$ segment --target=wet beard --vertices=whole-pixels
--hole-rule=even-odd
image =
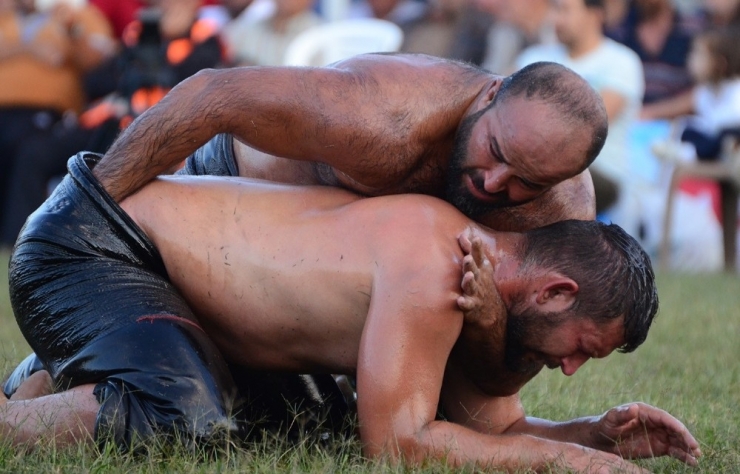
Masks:
[[[467,160],[467,151],[473,127],[482,115],[489,110],[490,106],[463,119],[456,134],[452,153],[447,172],[445,199],[468,217],[475,219],[491,211],[511,206],[516,204],[509,201],[505,192],[501,192],[501,201],[496,203],[482,202],[470,194],[464,182],[464,176],[469,175],[476,189],[484,189],[483,175],[474,175],[463,171],[464,164]]]
[[[506,335],[506,343],[504,357],[504,363],[507,369],[518,374],[535,376],[546,364],[551,369],[559,367],[552,362],[549,364],[539,356],[533,348],[537,346],[538,342],[544,340],[547,335],[563,321],[564,315],[560,313],[540,313],[530,310],[518,310],[517,305],[513,305],[507,320]]]

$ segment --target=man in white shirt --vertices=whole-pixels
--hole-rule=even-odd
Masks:
[[[604,36],[603,25],[605,16],[603,0],[554,0],[555,23],[559,44],[543,44],[530,47],[520,55],[517,62],[519,67],[538,61],[553,61],[567,66],[586,79],[588,83],[600,93],[605,104],[609,120],[609,133],[605,144],[597,159],[590,167],[596,189],[597,213],[607,210],[616,202],[624,200],[625,186],[629,179],[629,171],[626,151],[628,130],[633,120],[637,118],[644,91],[644,81],[642,67],[639,57],[630,49]]]

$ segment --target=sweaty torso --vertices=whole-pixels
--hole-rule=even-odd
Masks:
[[[156,244],[166,264],[170,278],[196,312],[204,328],[229,360],[251,367],[298,371],[352,373],[356,367],[359,346],[375,282],[392,266],[405,264],[394,256],[400,246],[426,248],[430,277],[448,280],[452,305],[460,276],[460,253],[455,236],[467,226],[467,220],[440,201],[420,196],[387,197],[383,201],[363,200],[342,190],[314,187],[292,188],[266,183],[224,178],[177,178],[159,179],[121,204]],[[429,228],[436,229],[425,241],[409,242],[408,235],[423,231],[420,219],[403,210],[411,207],[418,211],[439,206],[447,219],[429,218]],[[407,237],[396,243],[397,236]]]

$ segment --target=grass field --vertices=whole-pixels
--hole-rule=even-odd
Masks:
[[[591,361],[570,379],[555,371],[544,372],[526,387],[521,396],[528,414],[558,420],[600,413],[613,406],[630,401],[643,401],[664,408],[684,421],[700,442],[704,454],[696,471],[675,461],[664,459],[644,461],[641,465],[655,472],[740,473],[740,278],[724,275],[659,275],[661,310],[646,343],[633,354],[615,354],[603,360]],[[276,446],[266,443],[249,450],[237,449],[214,458],[187,453],[156,450],[148,457],[137,457],[87,449],[58,450],[51,447],[42,447],[30,452],[20,452],[0,447],[0,472],[76,472],[208,473],[253,472],[451,472],[443,467],[436,466],[415,470],[392,469],[386,465],[367,462],[360,457],[357,443],[347,443],[323,449],[307,444],[294,447]],[[0,368],[6,373],[30,351],[15,325],[8,300],[7,285],[7,254],[0,254]]]

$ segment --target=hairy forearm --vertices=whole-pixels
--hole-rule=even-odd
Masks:
[[[341,101],[344,74],[326,69],[251,67],[202,71],[179,84],[161,101],[143,114],[124,131],[94,171],[108,192],[117,200],[121,200],[161,173],[182,161],[215,135],[221,133],[231,134],[255,149],[284,158],[325,161],[326,156],[345,157],[337,142],[337,136],[344,136],[347,129],[358,130],[358,125],[348,117],[346,101]],[[332,86],[326,86],[328,93],[314,90],[332,79]]]
[[[94,169],[94,173],[113,198],[119,201],[132,193],[191,154],[218,132],[221,124],[220,120],[212,115],[212,108],[206,105],[209,100],[209,76],[205,73],[195,76],[177,86],[159,103],[137,118],[119,137],[100,162]]]
[[[604,437],[600,436],[596,428],[598,417],[594,416],[587,416],[563,422],[558,422],[532,417],[526,417],[519,420],[508,429],[506,433],[517,434],[525,434],[561,442],[573,443],[586,447],[612,453],[614,452],[614,443]]]
[[[480,468],[495,468],[512,472],[523,469],[545,470],[554,466],[581,471],[606,464],[623,465],[623,461],[616,456],[604,454],[576,444],[551,440],[524,434],[498,435],[484,435],[459,425],[447,422],[437,421],[431,423],[416,436],[412,442],[396,442],[400,454],[406,462],[414,464],[420,463],[429,458],[442,460],[454,467],[469,465],[475,465]]]

